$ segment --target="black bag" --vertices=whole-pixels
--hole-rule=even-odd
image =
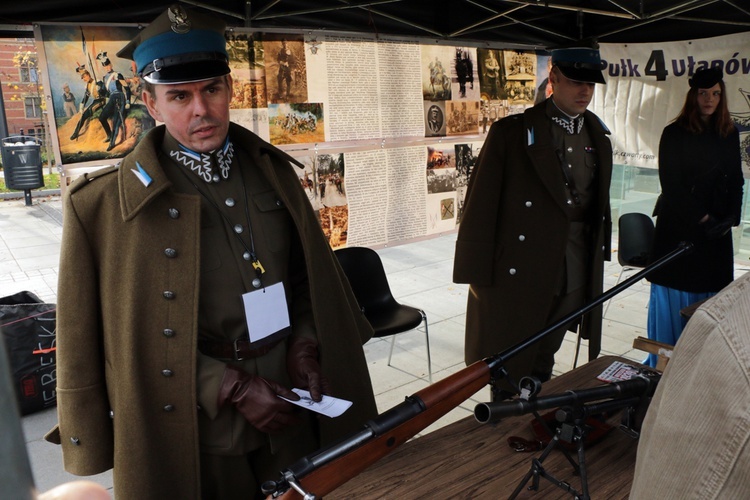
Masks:
[[[43,303],[34,293],[23,291],[10,296],[0,298],[0,331],[5,342],[12,373],[12,379],[21,413],[25,415],[56,405],[56,304]]]

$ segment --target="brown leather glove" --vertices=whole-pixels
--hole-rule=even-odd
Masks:
[[[231,365],[227,365],[220,386],[218,398],[218,407],[221,408],[225,405],[231,403],[244,416],[246,420],[259,430],[268,433],[276,433],[289,426],[299,423],[299,419],[295,414],[295,406],[281,399],[277,395],[296,401],[300,399],[298,395],[275,382],[258,376],[249,374]]]
[[[287,370],[293,385],[299,388],[309,390],[312,399],[317,402],[322,399],[322,394],[330,394],[330,388],[327,379],[323,377],[321,368],[318,359],[318,355],[317,342],[311,339],[300,337],[290,337],[289,344],[287,350]]]

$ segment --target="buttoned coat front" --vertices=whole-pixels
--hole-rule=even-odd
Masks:
[[[699,222],[707,213],[719,220],[730,217],[733,225],[739,225],[741,220],[744,181],[742,173],[739,132],[735,129],[726,138],[711,130],[694,135],[676,123],[670,123],[662,132],[659,149],[659,175],[662,192],[654,214],[657,216],[652,253],[653,260],[663,257],[687,240],[695,245],[692,251],[649,275],[648,279],[653,283],[681,291],[697,293],[718,292],[734,279],[734,254],[732,233],[709,240]]]
[[[118,169],[106,169],[77,180],[66,193],[58,295],[58,427],[48,435],[48,440],[62,442],[65,469],[77,475],[92,475],[114,467],[115,492],[120,499],[200,498],[200,477],[196,374],[198,297],[200,270],[200,196],[175,193],[159,164],[157,154],[164,132],[163,126],[150,131]],[[336,395],[355,402],[352,408],[340,418],[318,420],[323,444],[356,430],[377,413],[362,344],[373,335],[321,230],[290,162],[295,161],[234,123],[229,128],[233,143],[247,152],[275,190],[279,203],[285,205],[298,231],[304,248],[323,373],[331,380]],[[153,180],[148,186],[135,174],[141,166]]]
[[[557,151],[551,140],[551,121],[545,114],[546,101],[520,114],[508,117],[493,124],[484,143],[468,187],[464,211],[457,238],[453,278],[455,282],[470,284],[467,308],[465,358],[467,364],[502,351],[544,329],[554,319],[549,317],[555,295],[564,281],[565,254],[570,222],[567,197]],[[598,170],[587,220],[591,231],[591,274],[588,280],[587,298],[601,295],[603,283],[603,264],[610,256],[611,221],[609,197],[612,163],[611,144],[606,136],[609,132],[592,112],[586,111],[584,123],[594,144]],[[589,340],[589,359],[597,358],[600,348],[602,307],[597,307],[583,318],[580,334]],[[513,357],[506,365],[511,373],[528,372],[535,353],[533,346]]]

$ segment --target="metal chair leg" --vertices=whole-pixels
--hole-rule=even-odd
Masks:
[[[425,328],[425,336],[427,353],[428,371],[428,379],[431,384],[432,382],[431,359],[429,341],[428,322],[426,314],[423,310],[419,310],[422,316],[424,322]],[[391,362],[395,344],[395,340],[397,333],[392,336],[391,346],[389,354],[387,365],[391,367]]]
[[[427,353],[428,371],[428,379],[431,385],[432,383],[431,357],[430,350],[429,339],[428,326],[428,322],[426,314],[423,310],[419,310],[422,315],[425,326],[425,336]]]
[[[581,343],[581,338],[580,331],[577,335],[575,354],[573,362],[573,368],[574,370],[577,366]]]
[[[637,269],[632,267],[626,266],[622,267],[622,268],[617,280],[614,286],[617,286],[622,278],[625,272],[630,271],[635,269]],[[610,299],[607,303],[602,315],[603,319],[606,315],[611,304],[613,299]]]
[[[398,334],[394,334],[393,336],[392,334],[392,339],[390,351],[388,360],[387,365],[390,366],[391,366],[391,361],[395,344],[395,339]]]

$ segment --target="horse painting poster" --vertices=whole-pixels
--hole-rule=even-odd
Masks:
[[[57,142],[62,164],[71,164],[120,158],[132,150],[143,133],[155,125],[140,99],[140,82],[132,61],[117,57],[116,53],[137,34],[138,28],[47,25],[41,25],[43,55],[48,73],[48,89],[51,96]]]

